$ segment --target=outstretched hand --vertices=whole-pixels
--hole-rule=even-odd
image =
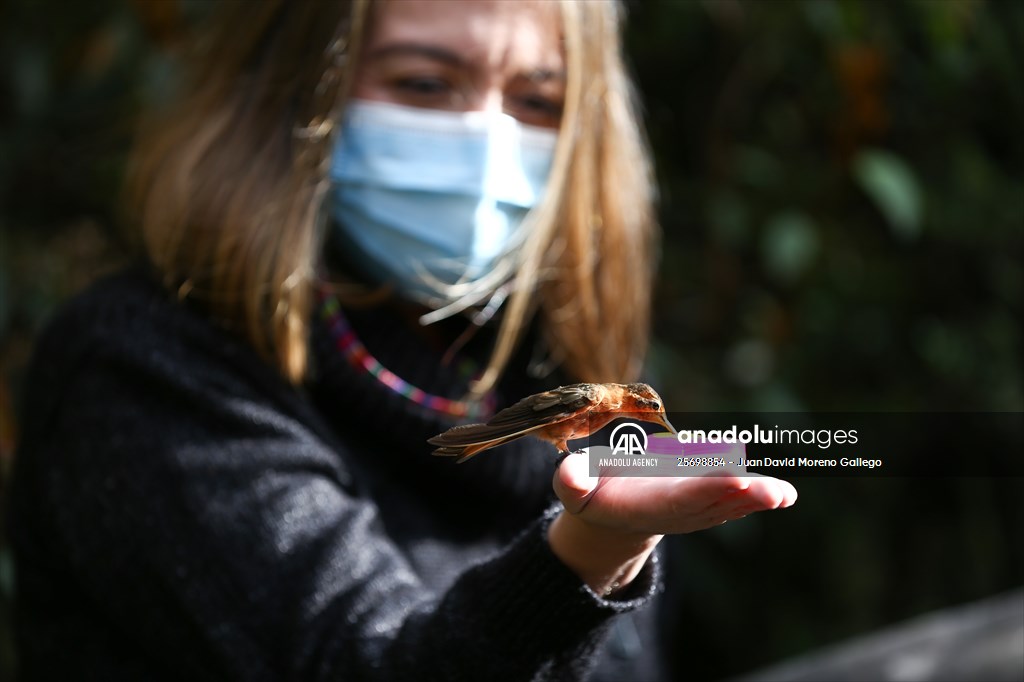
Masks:
[[[569,454],[562,462],[553,477],[553,486],[565,509],[550,526],[548,537],[552,551],[597,593],[610,596],[634,579],[663,535],[698,531],[746,516],[754,512],[789,507],[796,501],[797,493],[793,485],[778,479],[756,475],[707,475],[696,477],[590,477],[587,452]]]
[[[590,477],[588,455],[584,451],[571,454],[562,461],[554,477],[554,489],[567,511],[586,522],[613,530],[653,535],[687,533],[712,527],[756,512],[788,507],[796,502],[797,492],[793,485],[785,481],[755,474],[738,475],[709,475],[693,477]]]

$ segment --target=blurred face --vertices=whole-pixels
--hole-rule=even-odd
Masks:
[[[386,0],[377,4],[372,26],[358,68],[353,94],[356,98],[416,107],[456,111],[483,111],[504,112],[529,125],[556,128],[560,122],[565,92],[565,78],[558,8],[556,3],[519,0]]]

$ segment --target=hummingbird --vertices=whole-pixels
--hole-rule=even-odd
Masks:
[[[668,422],[662,399],[649,385],[642,383],[619,384],[615,383],[579,383],[560,387],[532,395],[497,413],[486,423],[457,426],[427,440],[429,444],[437,446],[432,455],[458,457],[455,463],[461,463],[485,450],[528,435],[542,439],[555,445],[562,457],[569,454],[568,441],[590,435],[620,416],[628,416],[665,426],[675,435],[676,429]]]

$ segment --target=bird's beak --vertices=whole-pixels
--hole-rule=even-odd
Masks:
[[[666,427],[672,435],[678,435],[678,431],[668,420],[666,415],[662,414],[658,414],[656,421]]]

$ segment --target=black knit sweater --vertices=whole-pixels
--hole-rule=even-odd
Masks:
[[[552,554],[546,540],[546,526],[557,511],[551,493],[552,451],[536,441],[515,442],[462,465],[430,456],[426,439],[451,425],[348,366],[323,328],[313,333],[314,378],[300,390],[289,385],[250,349],[191,307],[174,301],[138,269],[101,282],[65,309],[41,337],[27,382],[22,439],[15,466],[10,515],[17,576],[16,621],[22,679],[184,680],[533,679],[653,679],[661,666],[649,615],[661,572],[655,556],[625,593],[612,601],[598,597]],[[406,330],[399,317],[381,309],[349,314],[359,337],[384,365],[429,392],[456,397],[462,387],[437,350]],[[497,396],[505,404],[541,387],[526,380],[520,364]]]

